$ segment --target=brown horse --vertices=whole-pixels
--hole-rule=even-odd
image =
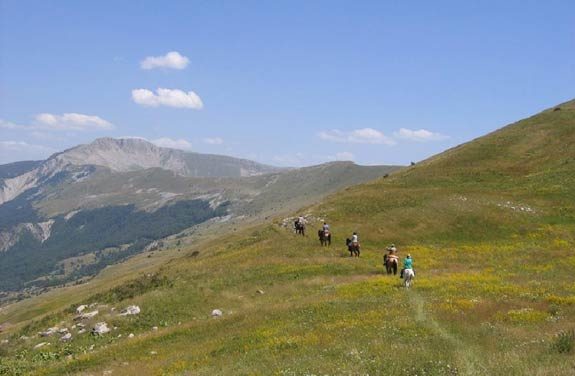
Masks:
[[[318,237],[320,242],[322,246],[330,246],[331,244],[331,232],[328,230],[321,229],[319,230],[318,231]]]
[[[301,234],[299,235],[305,236],[305,224],[298,221],[295,221],[294,224],[296,234]]]
[[[355,244],[348,238],[346,238],[346,244],[350,253],[350,257],[355,257],[353,256],[360,257],[360,245],[359,243],[355,243]]]
[[[397,274],[398,266],[398,259],[395,255],[391,256],[391,257],[386,254],[384,257],[384,265],[386,269],[388,275],[392,274],[395,275]]]

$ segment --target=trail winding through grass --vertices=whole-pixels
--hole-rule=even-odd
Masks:
[[[405,291],[409,296],[410,303],[414,306],[415,320],[431,329],[450,344],[454,350],[460,366],[462,365],[461,374],[468,376],[484,375],[489,372],[482,366],[483,360],[479,355],[479,351],[463,341],[447,329],[441,326],[439,322],[430,314],[425,309],[425,301],[423,297],[412,289]]]

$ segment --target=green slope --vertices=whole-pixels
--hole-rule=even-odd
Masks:
[[[13,299],[16,292],[36,293],[46,287],[57,286],[95,274],[107,266],[141,252],[151,242],[186,230],[195,231],[200,226],[214,226],[213,221],[203,223],[213,217],[247,218],[251,221],[284,211],[288,211],[313,202],[344,187],[368,181],[397,169],[393,166],[359,166],[350,162],[334,162],[317,166],[243,178],[198,178],[179,176],[170,171],[157,168],[119,173],[100,167],[91,166],[89,178],[76,181],[74,172],[60,173],[59,178],[37,190],[32,190],[0,206],[0,242],[11,244],[7,251],[0,249],[0,293],[6,292]],[[48,239],[35,238],[26,228],[16,226],[22,222],[42,222],[52,220]],[[210,216],[199,215],[206,210],[213,211]],[[211,210],[225,203],[218,211]],[[0,295],[0,305],[6,299]],[[87,167],[81,166],[79,170],[84,171]]]
[[[53,307],[54,313],[23,327],[20,323],[6,330],[12,346],[3,346],[2,370],[34,374],[99,373],[150,375],[274,374],[281,375],[337,374],[382,375],[572,375],[575,364],[572,352],[564,351],[575,339],[559,333],[575,328],[575,254],[575,189],[575,106],[573,101],[514,124],[377,181],[346,189],[305,210],[313,218],[328,218],[336,240],[331,248],[321,248],[313,235],[302,239],[280,225],[283,218],[197,244],[187,250],[188,255],[162,265],[154,276],[140,276],[136,283],[120,285],[114,289],[67,290],[68,303],[99,302],[101,314],[95,321],[106,321],[119,329],[101,338],[77,334],[68,346],[51,337],[51,346],[31,351],[32,345],[45,340],[34,337],[28,340],[16,339],[61,322],[69,325],[72,314]],[[402,258],[408,252],[414,256],[417,275],[413,289],[400,288],[399,278],[382,274],[381,252],[391,241],[398,245]],[[363,245],[362,258],[348,258],[342,242],[351,231],[358,231]],[[137,317],[119,318],[110,308],[138,304],[143,312]],[[21,307],[13,306],[0,313],[0,322],[27,317]],[[216,308],[223,310],[223,317],[215,319],[209,313]],[[312,220],[312,230],[321,224]]]

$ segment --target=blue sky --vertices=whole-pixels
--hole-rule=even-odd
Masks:
[[[100,137],[142,137],[161,145],[248,158],[269,164],[298,166],[350,159],[362,164],[408,164],[472,139],[561,102],[575,98],[575,1],[209,1],[54,1],[0,0],[0,163],[44,158],[52,153]]]

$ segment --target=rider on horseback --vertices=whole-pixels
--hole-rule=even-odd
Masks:
[[[294,229],[296,233],[296,234],[300,234],[305,236],[305,220],[303,216],[301,215],[295,220],[294,225]]]
[[[397,272],[399,262],[399,258],[396,254],[396,249],[394,245],[392,244],[391,246],[387,247],[386,251],[387,251],[384,255],[383,259],[383,263],[384,267],[387,272],[387,274],[392,274],[393,272],[394,276]]]
[[[350,256],[356,255],[355,256],[359,257],[360,251],[360,246],[357,233],[355,232],[354,232],[351,239],[347,238],[346,239],[346,244],[350,253]]]
[[[323,233],[325,237],[328,237],[330,234],[330,228],[326,221],[325,223],[324,221],[322,228]]]
[[[394,244],[392,244],[387,248],[387,252],[384,256],[384,263],[386,263],[388,259],[389,260],[398,262],[399,261],[399,257],[396,254],[397,249],[396,248]]]
[[[410,254],[408,254],[406,258],[403,262],[403,269],[402,269],[400,274],[400,278],[404,278],[403,277],[404,270],[409,269],[411,269],[413,272],[413,261]]]

